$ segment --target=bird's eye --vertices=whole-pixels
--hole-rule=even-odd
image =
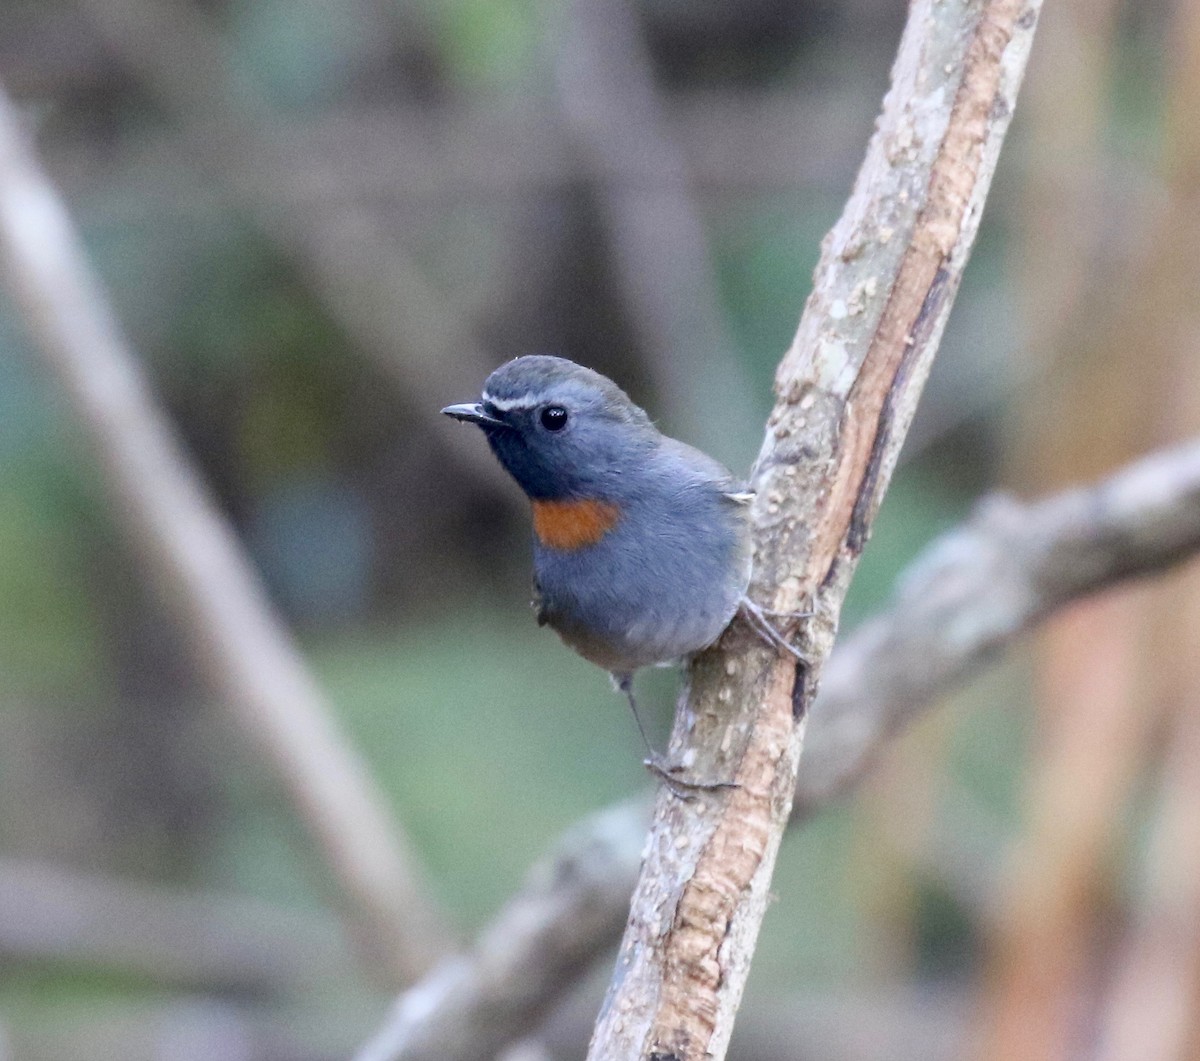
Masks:
[[[560,405],[550,405],[541,410],[540,419],[543,426],[547,431],[558,431],[564,428],[568,420],[568,411]]]

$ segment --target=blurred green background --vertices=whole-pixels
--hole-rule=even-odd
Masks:
[[[581,815],[647,788],[637,733],[606,677],[536,627],[528,610],[529,529],[516,488],[491,466],[482,441],[438,415],[440,405],[473,397],[491,367],[522,352],[558,352],[614,376],[663,424],[745,472],[758,446],[776,362],[791,341],[823,235],[838,216],[871,129],[905,12],[881,0],[765,0],[726,6],[656,0],[571,6],[517,0],[5,0],[0,12],[0,81],[21,105],[122,322],[180,434],[432,873],[434,888],[468,938],[515,888],[532,860]],[[323,871],[273,778],[195,674],[180,630],[158,602],[106,496],[86,441],[8,301],[0,306],[0,861],[147,885],[267,901],[335,934]],[[1072,362],[1091,363],[1113,284],[1146,241],[1143,225],[1170,195],[1171,105],[1171,5],[1049,5],[1029,81],[923,407],[847,604],[846,629],[880,606],[907,560],[997,483],[1048,486],[1104,470],[1083,460],[1043,467],[1051,399]],[[935,999],[942,1031],[896,1023],[854,1042],[735,1036],[736,1057],[960,1057],[960,1031],[986,958],[989,888],[1021,826],[1032,710],[1030,660],[1020,656],[920,724],[860,794],[787,838],[748,996],[803,1014],[826,1003],[884,1013],[880,999]],[[19,943],[0,925],[0,1058],[341,1057],[382,1015],[385,995],[343,955],[339,974],[259,997],[222,986],[159,981],[142,969]],[[1084,171],[1089,199],[1067,291],[1061,237],[1039,211],[1075,216]],[[639,676],[641,700],[659,738],[667,729],[676,675]],[[1073,91],[1072,63],[1098,63],[1093,92]]]

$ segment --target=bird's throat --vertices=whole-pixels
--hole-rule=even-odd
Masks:
[[[597,544],[617,522],[620,516],[619,508],[614,504],[598,500],[542,501],[534,500],[532,504],[534,530],[540,543],[546,547],[563,550],[574,550]]]

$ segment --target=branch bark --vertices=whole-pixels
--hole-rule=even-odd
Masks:
[[[1024,69],[1038,10],[1037,0],[987,0],[959,5],[919,0],[912,5],[881,117],[845,213],[828,238],[799,330],[776,375],[777,401],[753,479],[757,566],[750,593],[777,614],[812,610],[811,619],[789,623],[807,661],[803,665],[762,645],[746,625],[735,623],[716,648],[695,660],[672,736],[670,756],[700,778],[730,781],[736,785],[684,800],[669,785],[660,788],[646,854],[613,979],[588,1052],[590,1060],[635,1058],[687,1061],[724,1057],[765,908],[776,852],[790,813],[805,719],[835,633],[842,601],[896,460],[964,267]]]
[[[153,397],[92,273],[66,210],[38,166],[7,98],[0,92],[0,268],[33,336],[88,433],[118,520],[122,521],[165,601],[183,627],[203,673],[233,711],[236,720],[275,769],[333,875],[359,944],[391,984],[405,984],[426,968],[443,941],[440,916],[425,894],[416,860],[363,763],[345,737],[224,519],[218,512]]]

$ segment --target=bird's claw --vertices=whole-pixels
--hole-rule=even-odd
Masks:
[[[678,774],[686,768],[679,764],[668,763],[657,755],[646,758],[643,762],[647,769],[666,783],[675,794],[684,798],[695,798],[687,792],[712,791],[741,788],[740,783],[731,781],[696,781],[683,778]]]
[[[786,652],[795,658],[797,662],[805,666],[809,666],[809,660],[797,647],[792,644],[777,630],[768,617],[802,619],[811,618],[814,612],[782,612],[764,608],[744,596],[740,603],[750,626],[768,645]]]

